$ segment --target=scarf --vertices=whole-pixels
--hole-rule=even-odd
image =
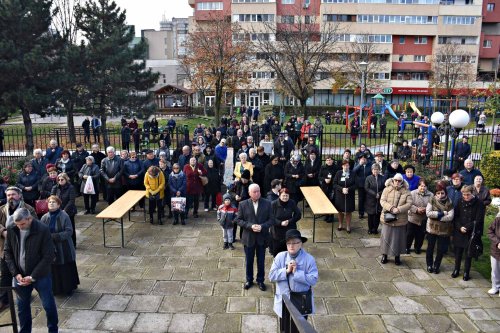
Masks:
[[[289,252],[289,254],[290,258],[294,260],[299,256],[302,250],[301,248],[296,254],[292,256]]]
[[[283,207],[286,207],[288,203],[288,202],[289,201],[285,202],[280,199],[277,200],[279,200],[279,204]]]
[[[60,210],[61,209],[57,209],[57,210],[53,212],[49,212],[50,221],[49,222],[49,228],[51,233],[55,233],[56,231],[57,223],[56,225],[58,214],[59,216]]]
[[[441,211],[450,211],[453,207],[453,205],[451,201],[447,196],[443,199],[439,200],[434,196],[432,196],[430,202],[432,206],[432,207],[436,208]]]

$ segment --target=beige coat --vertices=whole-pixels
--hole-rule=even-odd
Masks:
[[[412,200],[412,204],[410,209],[408,212],[408,220],[409,222],[420,226],[427,218],[425,210],[429,201],[433,196],[431,192],[427,190],[422,194],[420,194],[418,189],[414,189],[416,190],[411,191]],[[424,214],[417,214],[417,208],[424,208]]]
[[[426,231],[430,234],[440,236],[450,236],[453,230],[454,209],[449,197],[443,209],[440,209],[437,205],[437,200],[434,198],[428,202],[426,209],[426,215],[428,218],[427,222]],[[446,214],[441,217],[441,219],[438,218],[439,211],[446,212]]]
[[[382,193],[380,203],[382,207],[382,213],[380,218],[380,222],[387,225],[392,226],[402,226],[408,224],[408,212],[412,204],[412,199],[410,191],[408,190],[409,186],[407,182],[403,180],[403,185],[398,188],[394,186],[391,178],[386,181],[385,184],[386,187]],[[400,212],[397,215],[397,220],[394,222],[386,223],[384,219],[384,212],[391,210],[393,208],[398,208]]]

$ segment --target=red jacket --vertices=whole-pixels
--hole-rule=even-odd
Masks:
[[[189,164],[185,164],[183,171],[186,177],[186,185],[187,183],[186,194],[191,195],[199,194],[203,193],[203,187],[198,170],[200,170],[202,175],[205,176],[207,175],[207,172],[201,164],[197,163],[194,171]]]

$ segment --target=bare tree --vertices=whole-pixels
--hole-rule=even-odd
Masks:
[[[331,73],[333,64],[331,57],[334,52],[339,32],[338,24],[331,22],[319,23],[316,16],[309,16],[306,8],[296,6],[294,15],[281,15],[281,22],[263,22],[255,25],[252,30],[255,49],[261,54],[264,62],[275,74],[276,85],[281,87],[282,91],[300,101],[303,114],[307,117],[306,101],[313,95],[314,84],[324,79],[320,73]]]
[[[383,83],[382,79],[389,79],[389,77],[381,77],[378,75],[384,75],[385,72],[390,73],[389,55],[383,49],[380,43],[376,41],[376,37],[380,38],[379,36],[371,35],[367,33],[352,35],[347,34],[343,35],[342,41],[339,40],[338,45],[339,52],[336,58],[336,65],[333,70],[333,77],[335,80],[334,89],[346,88],[355,90],[359,88],[363,88],[362,81],[362,75],[365,76],[364,85],[365,93],[367,89],[373,89],[380,88]],[[367,67],[363,69],[360,63],[365,62]]]
[[[191,57],[184,57],[180,59],[181,67],[186,75],[186,79],[190,84],[193,90],[200,94],[204,115],[207,116],[206,97],[209,92],[214,90],[213,81],[211,78],[211,74],[207,71],[210,69],[206,67],[204,63],[197,62]]]
[[[215,122],[218,127],[221,116],[220,111],[224,95],[227,92],[231,93],[235,91],[239,85],[246,83],[248,79],[247,66],[246,68],[249,47],[248,43],[243,43],[233,42],[233,36],[241,34],[242,30],[238,24],[231,22],[230,17],[222,13],[211,15],[208,21],[198,22],[194,32],[190,33],[186,43],[187,53],[186,57],[182,59],[184,66],[190,69],[191,82],[196,82],[195,85],[200,84],[204,89],[209,88],[215,92]]]
[[[453,95],[453,91],[457,89],[467,88],[468,84],[471,80],[475,80],[476,75],[475,66],[475,56],[460,44],[449,43],[438,46],[433,60],[432,61],[432,76],[429,82],[429,87],[433,88],[436,96],[445,96],[450,99]]]

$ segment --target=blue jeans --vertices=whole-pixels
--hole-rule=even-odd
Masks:
[[[253,246],[244,246],[245,255],[246,259],[246,282],[253,282],[253,276],[254,260],[255,254],[257,257],[257,276],[256,280],[258,284],[264,282],[265,268],[265,249],[266,249],[265,245],[260,245],[256,244]]]
[[[16,286],[15,290],[17,294],[18,315],[21,328],[19,332],[22,333],[30,333],[32,330],[32,318],[30,305],[32,290],[35,289],[38,293],[42,302],[42,305],[46,313],[48,332],[51,333],[58,333],[58,316],[57,309],[52,290],[52,279],[50,274],[36,280],[34,283],[27,286]]]

